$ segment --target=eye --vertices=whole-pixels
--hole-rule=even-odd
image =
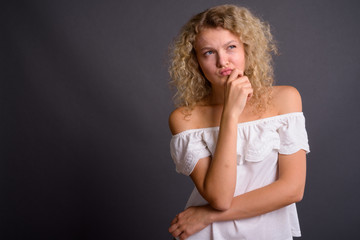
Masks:
[[[208,56],[214,53],[212,50],[208,50],[210,51],[207,51],[203,54],[206,56]]]
[[[232,49],[236,48],[236,46],[235,45],[231,45],[227,48]]]

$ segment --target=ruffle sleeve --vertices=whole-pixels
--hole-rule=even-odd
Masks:
[[[287,118],[283,120],[285,120],[278,130],[279,135],[280,139],[279,154],[292,154],[302,149],[307,153],[311,152],[310,151],[307,132],[305,126],[305,119],[303,113],[298,113],[300,114],[295,114],[291,115]]]
[[[281,154],[291,154],[303,149],[308,153],[309,151],[308,139],[305,124],[305,119],[302,112],[295,112],[276,116],[239,124],[238,129],[237,154],[237,162],[239,166],[246,163],[254,163],[263,161],[274,150]]]
[[[203,139],[203,131],[186,131],[173,136],[170,142],[170,150],[171,156],[174,162],[176,167],[176,171],[185,175],[190,175],[193,170],[199,159],[210,156],[211,154],[206,144]]]

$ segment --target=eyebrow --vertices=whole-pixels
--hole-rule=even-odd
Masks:
[[[231,40],[226,43],[222,45],[224,47],[230,45],[232,43],[239,43],[239,42],[235,40]],[[210,49],[214,49],[211,47],[205,46],[207,47],[204,47],[198,50],[202,51]]]
[[[230,41],[224,44],[223,47],[229,45],[234,42],[235,43],[240,43],[238,41],[234,40],[230,40]]]

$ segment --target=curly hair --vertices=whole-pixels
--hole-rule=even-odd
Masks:
[[[171,85],[175,86],[177,91],[174,97],[176,106],[183,106],[191,109],[199,102],[205,99],[211,93],[211,85],[202,72],[197,60],[194,46],[197,35],[205,28],[216,28],[220,27],[229,31],[236,35],[243,42],[245,50],[245,69],[244,74],[248,77],[253,89],[253,96],[250,102],[256,106],[256,110],[261,111],[265,109],[270,100],[270,90],[273,84],[272,52],[277,53],[277,49],[270,31],[270,26],[256,17],[246,8],[233,5],[222,5],[211,8],[192,17],[182,28],[179,34],[172,45],[172,50],[170,60],[169,72],[171,77]]]

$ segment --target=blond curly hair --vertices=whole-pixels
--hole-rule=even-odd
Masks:
[[[261,111],[265,109],[270,100],[270,90],[274,82],[273,78],[272,53],[277,51],[272,35],[270,31],[270,26],[256,17],[246,8],[233,5],[222,5],[211,8],[192,17],[182,28],[180,33],[171,46],[172,50],[170,60],[169,72],[172,79],[170,83],[175,87],[177,92],[174,97],[176,106],[183,106],[191,109],[198,103],[206,98],[211,93],[211,85],[202,72],[197,60],[194,46],[197,35],[205,28],[215,28],[220,27],[228,30],[239,37],[239,39],[243,42],[245,50],[245,69],[244,73],[249,79],[253,88],[253,96],[250,103],[256,105],[256,110]]]

